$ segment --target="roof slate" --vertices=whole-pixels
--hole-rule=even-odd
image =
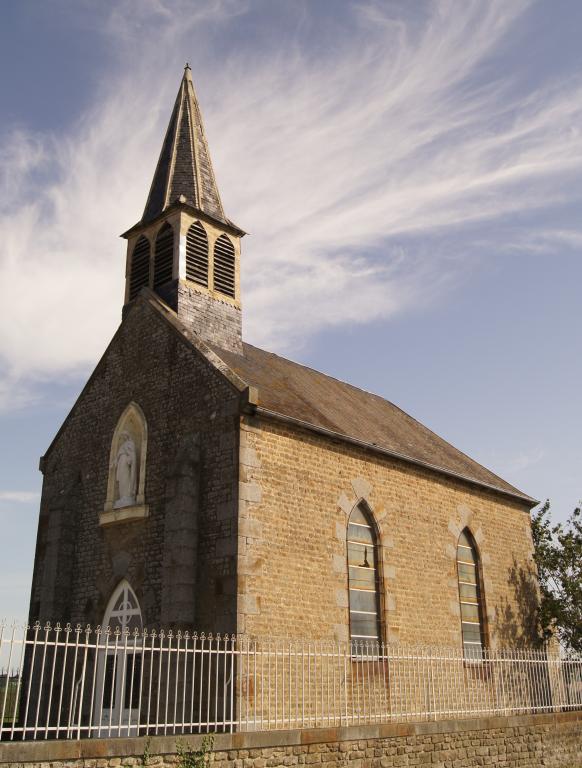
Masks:
[[[531,506],[537,502],[467,456],[393,404],[379,396],[360,389],[319,372],[245,343],[243,356],[214,347],[215,352],[244,382],[258,389],[259,404],[261,408],[355,440],[402,457],[498,490],[524,500]]]
[[[199,106],[194,89],[189,66],[187,64],[181,83],[164,140],[141,223],[148,222],[156,218],[170,205],[181,197],[185,203],[222,222],[229,223],[225,216],[215,178]]]

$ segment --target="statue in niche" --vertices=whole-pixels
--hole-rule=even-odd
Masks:
[[[116,508],[135,505],[136,501],[137,475],[137,454],[135,442],[131,437],[128,432],[121,432],[119,446],[114,462],[115,470],[115,475],[118,487],[118,497],[113,506]]]

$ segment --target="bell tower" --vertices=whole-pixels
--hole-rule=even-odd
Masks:
[[[215,178],[199,106],[193,85],[190,68],[187,63],[170,119],[141,221],[122,235],[127,241],[127,253],[124,309],[134,300],[142,288],[147,286],[154,291],[177,313],[181,320],[206,342],[237,353],[242,353],[242,317],[240,297],[240,241],[245,233],[225,216]]]

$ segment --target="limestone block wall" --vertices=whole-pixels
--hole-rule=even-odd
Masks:
[[[582,718],[579,712],[548,715],[521,716],[422,723],[410,723],[328,729],[215,735],[213,750],[207,756],[207,765],[216,768],[287,768],[291,766],[314,766],[318,768],[389,768],[428,765],[438,768],[474,768],[482,766],[495,766],[500,768],[579,768],[582,764]],[[22,743],[0,743],[0,766],[7,768],[116,768],[123,766],[155,766],[159,768],[180,765],[176,753],[176,743],[196,749],[201,749],[202,737],[182,737],[176,735],[153,737],[147,746],[145,738]]]
[[[241,426],[240,447],[239,555],[238,578],[238,630],[258,637],[267,635],[347,640],[349,631],[346,530],[349,513],[359,501],[366,500],[380,531],[379,549],[383,635],[384,641],[458,646],[462,643],[456,564],[456,545],[461,530],[468,525],[477,543],[481,559],[488,643],[491,647],[515,647],[531,640],[537,594],[529,512],[523,504],[501,495],[277,421],[246,416]]]
[[[235,631],[238,452],[238,392],[143,298],[135,301],[43,462],[44,476],[30,612],[31,619],[99,624],[112,591],[122,578],[128,578],[140,601],[145,627],[177,625],[209,631]],[[147,420],[148,438],[145,496],[149,516],[104,527],[99,524],[107,493],[111,440],[120,415],[132,400],[140,406]]]

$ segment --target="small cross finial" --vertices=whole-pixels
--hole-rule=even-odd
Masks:
[[[187,61],[184,68],[186,72],[186,70],[191,70],[191,68],[188,62]]]

